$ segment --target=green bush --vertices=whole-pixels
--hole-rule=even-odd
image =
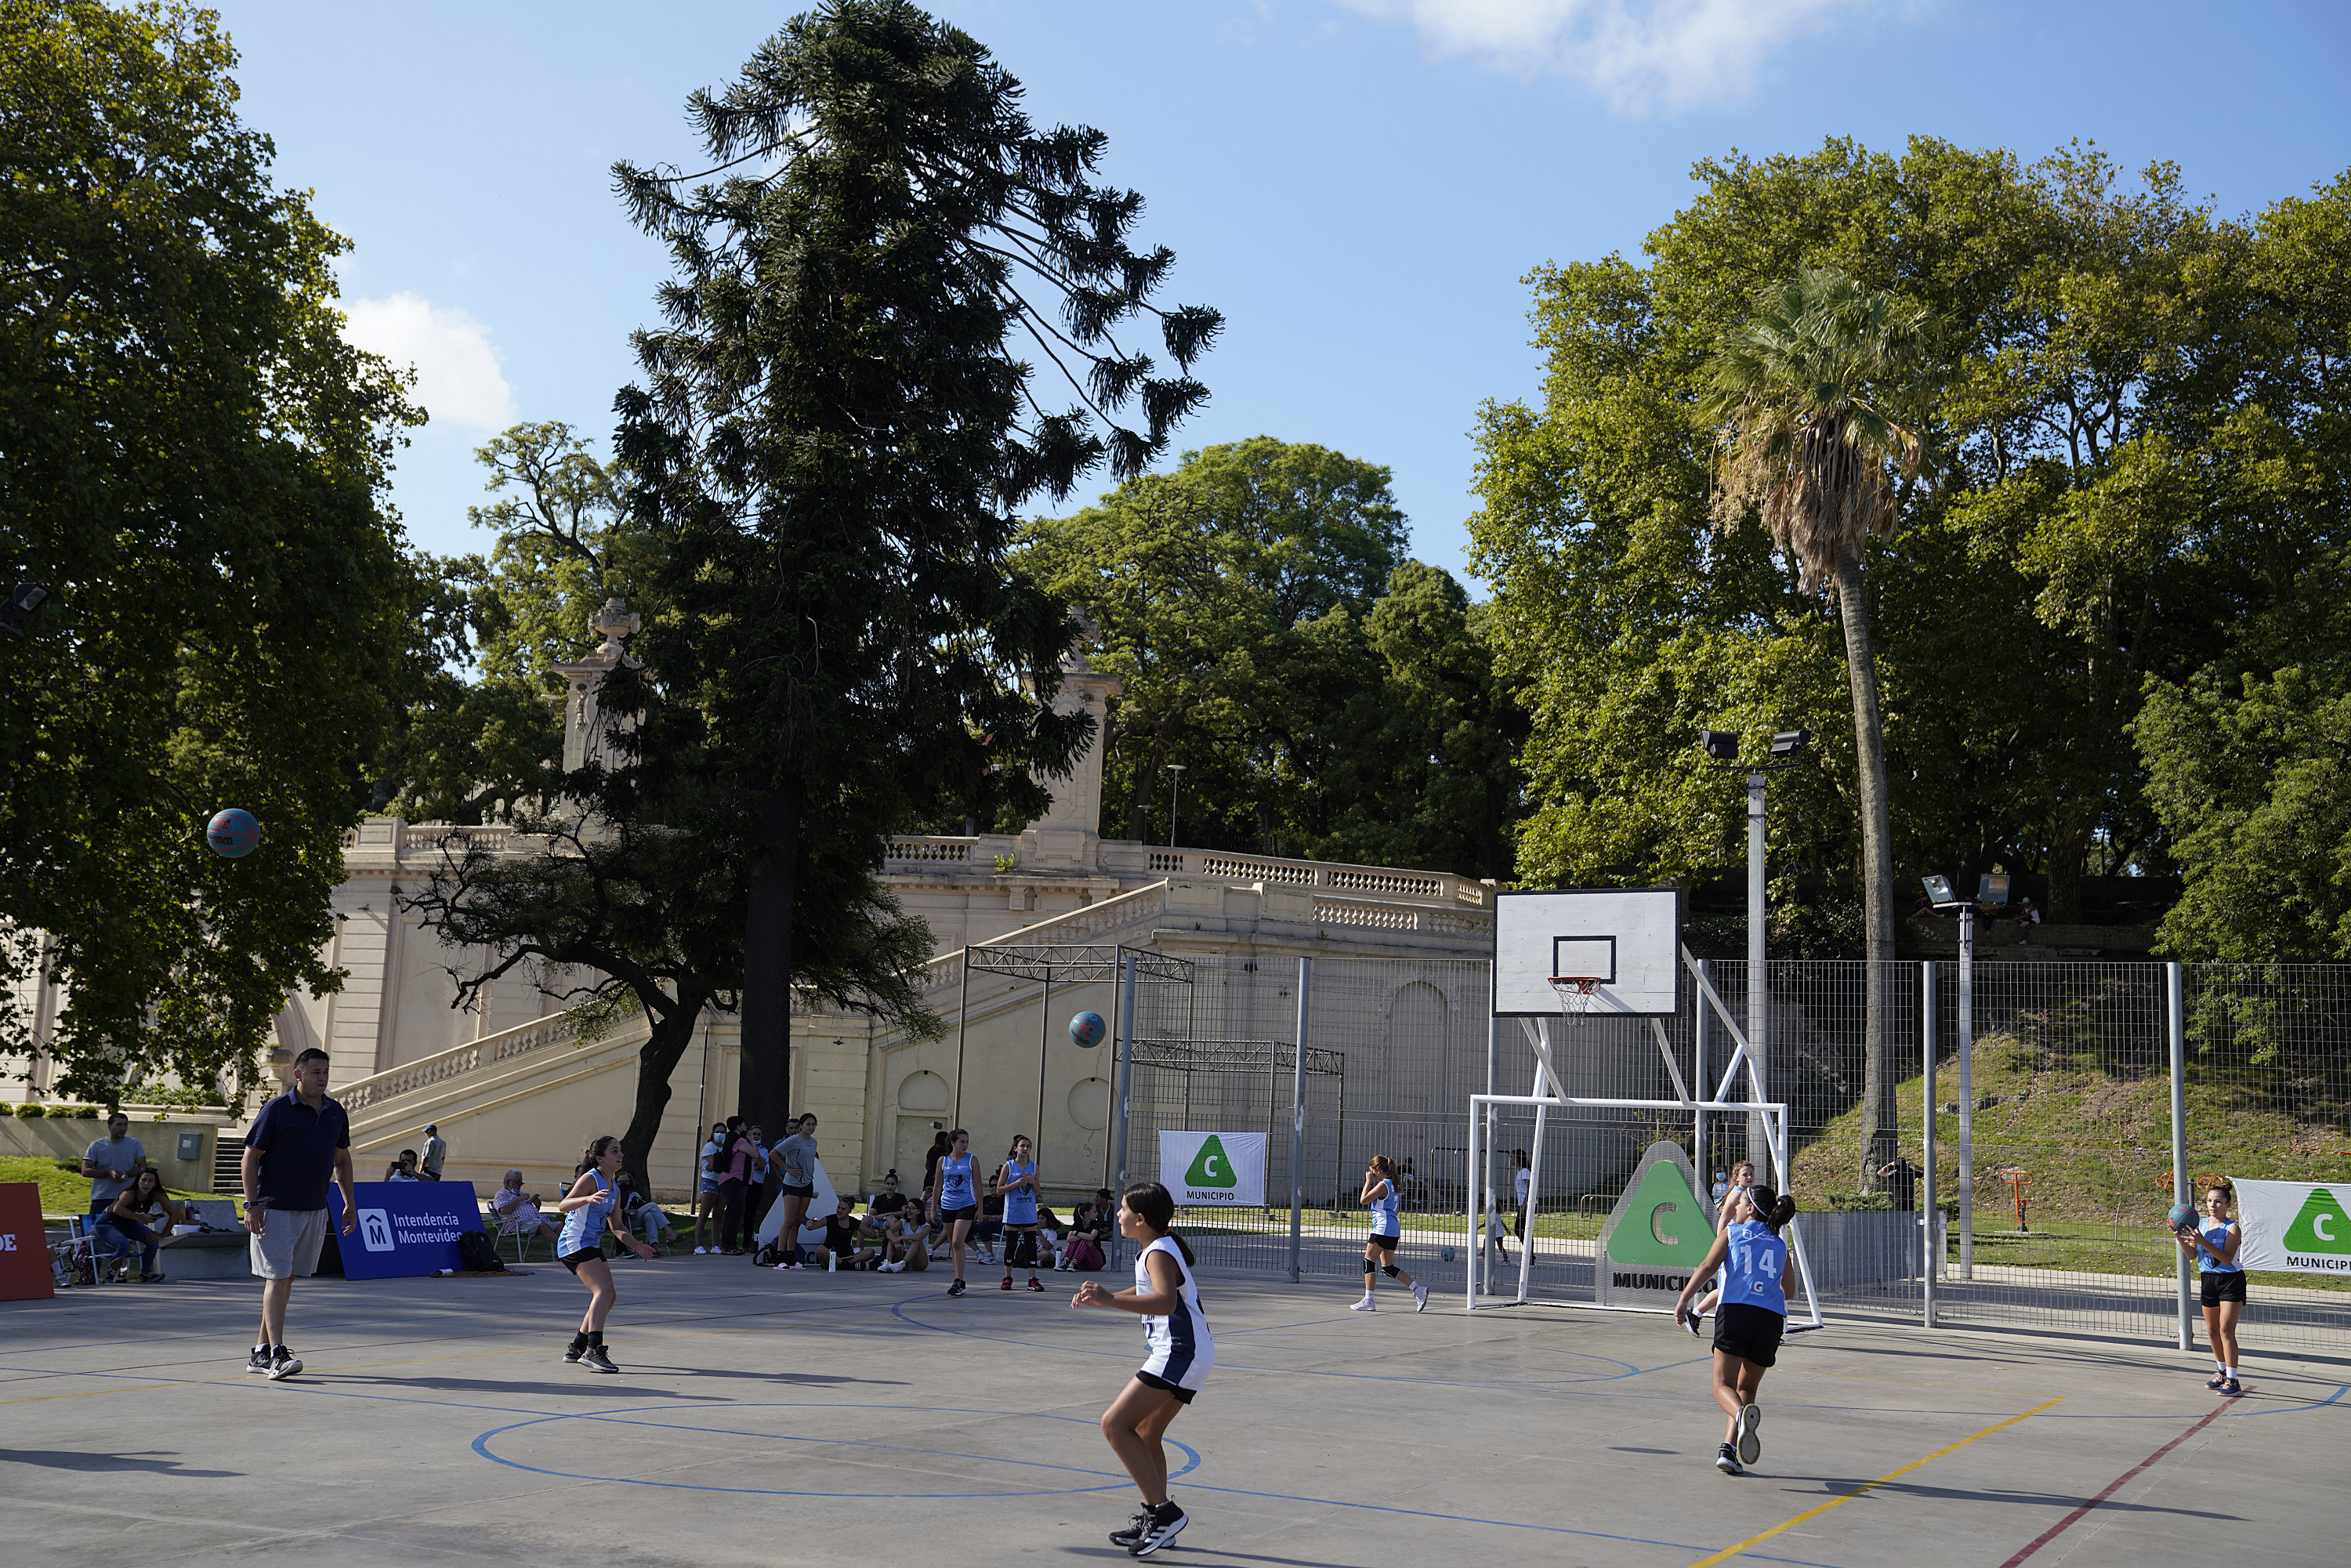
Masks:
[[[47,1117],[54,1119],[73,1119],[79,1114],[81,1107],[64,1103],[51,1103],[45,1108],[44,1113]]]
[[[39,1119],[45,1114],[45,1107],[37,1103],[28,1101],[18,1104],[14,1110],[14,1115],[20,1119]]]

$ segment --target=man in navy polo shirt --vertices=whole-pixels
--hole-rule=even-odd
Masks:
[[[246,1136],[241,1166],[251,1271],[265,1280],[260,1343],[250,1352],[247,1371],[280,1380],[303,1369],[284,1343],[284,1321],[294,1279],[315,1272],[326,1236],[329,1176],[340,1187],[343,1207],[341,1232],[349,1236],[359,1224],[345,1108],[325,1095],[329,1066],[327,1052],[312,1047],[296,1058],[292,1089],[263,1104]]]

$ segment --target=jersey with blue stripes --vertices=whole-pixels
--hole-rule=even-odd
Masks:
[[[1199,1302],[1194,1273],[1173,1239],[1163,1235],[1140,1251],[1135,1261],[1135,1290],[1147,1294],[1155,1289],[1146,1260],[1155,1252],[1166,1255],[1174,1264],[1180,1277],[1178,1299],[1172,1311],[1165,1314],[1146,1314],[1142,1318],[1148,1354],[1140,1370],[1189,1391],[1202,1388],[1214,1364],[1215,1349],[1209,1325]]]

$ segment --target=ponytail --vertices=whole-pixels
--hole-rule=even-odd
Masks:
[[[1797,1213],[1797,1206],[1792,1196],[1777,1193],[1768,1186],[1758,1184],[1749,1188],[1749,1197],[1756,1211],[1756,1219],[1764,1224],[1776,1236]]]
[[[1187,1267],[1196,1263],[1195,1255],[1186,1240],[1174,1228],[1175,1205],[1171,1195],[1164,1186],[1155,1182],[1137,1182],[1127,1186],[1123,1195],[1123,1203],[1155,1231],[1173,1240]]]

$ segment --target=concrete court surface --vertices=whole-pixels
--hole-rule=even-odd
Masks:
[[[946,1299],[946,1277],[756,1272],[745,1260],[684,1258],[619,1266],[622,1298],[608,1335],[622,1375],[588,1375],[559,1359],[585,1293],[559,1265],[511,1279],[300,1282],[287,1337],[308,1370],[282,1384],[245,1374],[258,1286],[239,1281],[98,1289],[0,1307],[0,1563],[670,1564],[1108,1563],[1135,1499],[1094,1425],[1139,1358],[1140,1328],[1129,1314],[1067,1308],[1073,1275],[1047,1276],[1050,1293],[1002,1295],[983,1266],[967,1298]],[[1799,1337],[1764,1383],[1761,1463],[1737,1479],[1710,1467],[1723,1422],[1708,1397],[1705,1349],[1664,1319],[1544,1309],[1411,1313],[1408,1294],[1383,1290],[1376,1315],[1349,1312],[1350,1290],[1208,1276],[1202,1282],[1221,1361],[1205,1393],[1173,1426],[1175,1494],[1194,1521],[1164,1560],[1270,1568],[1350,1564],[1985,1564],[2337,1563],[2351,1561],[2351,1513],[2340,1490],[2351,1366],[2249,1359],[2247,1396],[2224,1406],[2199,1386],[2210,1364],[2158,1349],[1849,1325]]]

